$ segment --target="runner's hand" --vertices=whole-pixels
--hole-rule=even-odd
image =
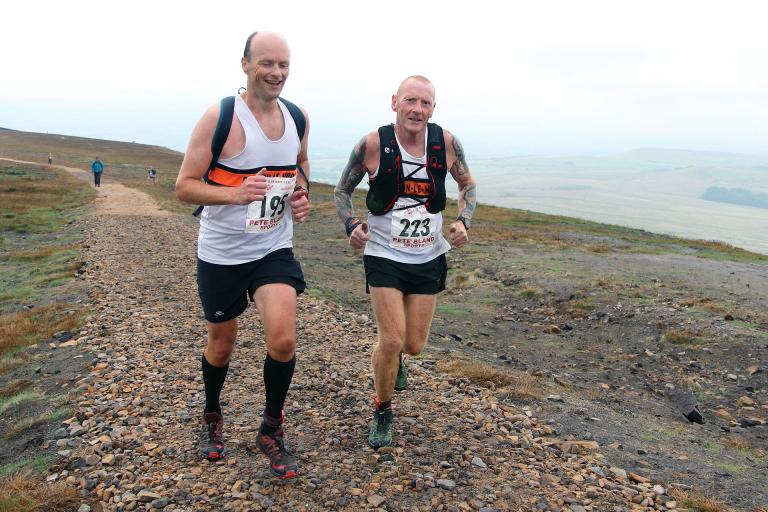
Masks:
[[[467,231],[464,225],[461,221],[453,221],[450,226],[449,233],[449,241],[452,246],[456,248],[460,248],[461,247],[468,242],[468,236]]]
[[[261,201],[263,198],[267,190],[267,179],[262,173],[267,169],[263,168],[255,175],[247,177],[240,186],[234,189],[234,196],[232,204],[245,205],[249,204],[255,201]]]
[[[353,248],[358,249],[363,249],[369,239],[368,223],[363,222],[358,226],[354,229],[350,237],[350,244]]]
[[[310,210],[308,196],[306,191],[302,189],[298,189],[293,192],[290,202],[293,216],[293,220],[299,223],[302,223],[306,221]]]

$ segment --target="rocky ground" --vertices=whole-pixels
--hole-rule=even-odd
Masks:
[[[563,402],[539,401],[534,405],[564,436],[597,441],[609,461],[627,469],[711,497],[742,511],[768,506],[768,268],[764,261],[736,261],[667,239],[652,242],[636,234],[615,229],[597,234],[573,219],[562,219],[562,228],[547,231],[558,219],[525,219],[525,212],[474,223],[469,246],[450,253],[448,290],[441,296],[428,348],[429,355],[442,359],[466,358],[535,377],[544,394],[561,394]],[[351,311],[368,312],[358,256],[350,250],[332,210],[330,196],[314,192],[313,224],[298,227],[296,245],[304,263],[311,268],[310,284]],[[681,412],[696,403],[705,423],[690,423]]]
[[[201,461],[194,449],[203,400],[199,363],[205,331],[196,293],[194,270],[195,223],[180,216],[160,215],[146,197],[130,196],[125,210],[114,209],[108,214],[99,206],[88,220],[84,275],[94,313],[74,342],[86,361],[82,371],[62,383],[77,402],[76,414],[56,430],[54,443],[60,459],[47,480],[69,482],[83,493],[83,510],[483,510],[602,511],[675,509],[677,504],[653,478],[625,471],[606,460],[596,442],[575,439],[542,415],[542,406],[516,400],[437,370],[437,352],[410,361],[411,388],[397,397],[395,446],[375,452],[366,446],[365,437],[372,399],[369,356],[374,340],[374,326],[367,316],[308,293],[299,299],[297,372],[286,406],[287,443],[299,457],[301,477],[288,483],[274,480],[253,444],[264,399],[261,369],[264,356],[263,335],[256,310],[252,306],[243,314],[237,349],[224,391],[225,431],[231,454],[224,462]],[[106,204],[114,190],[103,186],[99,194]]]

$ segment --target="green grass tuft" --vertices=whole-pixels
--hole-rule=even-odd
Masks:
[[[0,398],[0,415],[9,409],[23,402],[30,401],[39,401],[45,398],[43,395],[36,391],[23,391],[9,397]]]
[[[671,330],[666,332],[662,338],[662,342],[669,343],[675,345],[695,345],[705,343],[705,339],[695,334],[688,331],[681,331]]]
[[[51,455],[46,453],[39,455],[32,459],[23,459],[9,463],[0,467],[0,476],[7,476],[19,472],[24,469],[28,469],[37,474],[42,474],[48,471],[52,457]]]
[[[537,298],[541,295],[541,290],[533,287],[526,287],[518,292],[518,297],[524,300],[529,300]]]
[[[447,303],[437,305],[437,312],[447,315],[454,316],[467,316],[471,314],[469,310],[464,307],[448,303]]]

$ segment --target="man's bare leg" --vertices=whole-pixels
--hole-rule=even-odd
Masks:
[[[268,354],[277,361],[287,362],[294,358],[296,343],[296,290],[290,285],[279,283],[274,283],[260,286],[254,294],[254,301],[257,307],[264,329]]]
[[[281,478],[291,478],[297,476],[298,467],[296,459],[286,450],[283,439],[284,433],[282,426],[284,404],[294,372],[295,366],[296,331],[295,325],[296,313],[296,290],[290,285],[278,283],[259,286],[254,295],[254,301],[258,309],[264,328],[267,350],[264,366],[264,380],[266,392],[266,403],[257,441],[260,449],[270,459],[270,468],[274,475]]]
[[[374,386],[378,400],[382,402],[390,401],[394,392],[394,384],[399,362],[399,355],[403,347],[406,331],[406,313],[403,293],[395,288],[370,287],[370,294],[378,331],[378,339],[372,354],[372,365],[374,376]]]
[[[207,323],[208,336],[207,345],[204,354],[207,361],[212,365],[218,367],[223,367],[229,363],[233,350],[237,334],[237,318],[219,323]]]
[[[405,338],[403,346],[403,352],[412,356],[419,355],[423,350],[428,339],[437,302],[437,295],[411,294],[405,296],[405,313],[406,325]]]
[[[399,392],[408,388],[408,368],[402,357],[403,353],[414,356],[421,353],[428,339],[437,299],[437,295],[415,294],[410,294],[405,296],[406,333],[402,351],[399,357],[398,370],[396,374],[394,389]]]
[[[370,293],[378,330],[378,340],[372,355],[372,364],[374,375],[374,385],[376,392],[376,409],[369,426],[368,441],[369,445],[375,449],[391,444],[393,435],[393,417],[391,403],[398,366],[400,353],[402,349],[405,332],[405,316],[404,297],[402,292],[394,288],[370,287]]]

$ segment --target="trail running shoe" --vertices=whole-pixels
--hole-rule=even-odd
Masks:
[[[400,355],[398,371],[394,387],[394,391],[401,391],[407,389],[408,385],[408,370],[407,366],[403,363],[402,352]]]
[[[201,456],[210,460],[221,459],[226,456],[226,451],[222,434],[223,426],[223,418],[221,414],[213,412],[211,413],[205,413],[202,422],[199,449]]]
[[[257,440],[257,444],[260,450],[269,458],[271,471],[276,477],[285,479],[297,477],[298,467],[296,459],[293,455],[286,450],[283,439],[283,429],[281,425],[273,434],[261,434],[261,428]]]
[[[391,407],[384,409],[377,409],[370,424],[368,438],[369,446],[375,449],[385,446],[389,446],[392,442],[393,430],[393,416]]]

